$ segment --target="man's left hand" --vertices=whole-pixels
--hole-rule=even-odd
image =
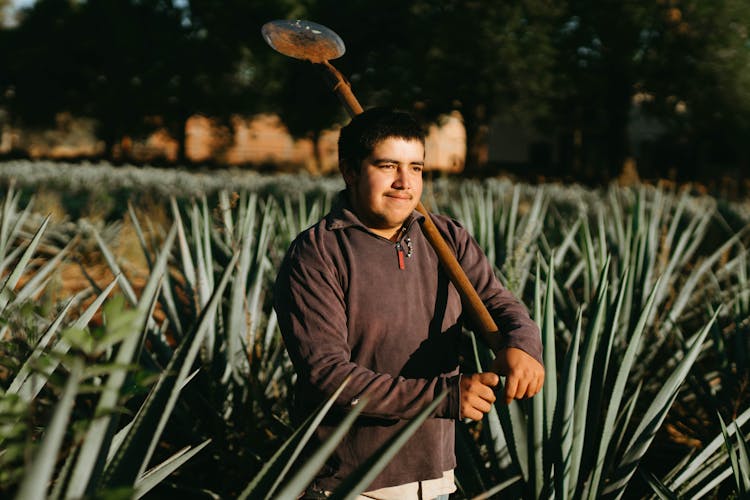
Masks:
[[[530,355],[518,348],[509,347],[499,351],[494,362],[492,371],[506,377],[505,382],[505,401],[507,405],[514,399],[521,399],[531,397],[540,391],[544,383],[545,371],[542,365]]]

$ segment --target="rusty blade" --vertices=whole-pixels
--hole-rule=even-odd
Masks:
[[[310,61],[314,63],[321,63],[342,56],[345,52],[345,47],[343,41],[334,31],[320,24],[302,20],[291,21],[287,20],[274,20],[263,25],[262,32],[265,41],[278,52],[291,57]]]

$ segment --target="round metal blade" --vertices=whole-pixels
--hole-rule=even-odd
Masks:
[[[291,21],[287,20],[275,20],[264,24],[262,28],[263,37],[268,44],[277,51],[288,56],[313,62],[318,63],[338,58],[345,53],[345,47],[343,41],[334,31],[320,24],[302,20]]]

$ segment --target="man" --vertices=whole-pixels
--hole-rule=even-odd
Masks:
[[[423,234],[419,221],[424,217],[415,210],[421,196],[425,137],[421,128],[408,114],[377,108],[358,115],[340,132],[338,164],[346,184],[329,215],[299,235],[290,248],[279,272],[275,289],[275,307],[284,341],[298,376],[295,391],[295,413],[304,417],[349,379],[335,406],[335,414],[316,430],[320,442],[328,438],[345,411],[368,397],[364,411],[306,493],[308,498],[328,493],[442,392],[449,392],[430,419],[426,421],[362,495],[369,499],[445,498],[454,490],[454,421],[460,418],[479,420],[490,410],[499,378],[494,372],[461,375],[458,370],[458,345],[461,332],[462,309],[460,297],[439,264],[437,256]],[[482,251],[462,226],[448,217],[434,215],[434,221],[501,330],[494,336],[498,371],[506,377],[505,399],[531,397],[540,390],[544,379],[539,331],[524,306],[500,285]]]

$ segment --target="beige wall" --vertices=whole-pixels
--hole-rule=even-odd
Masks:
[[[252,117],[232,116],[229,125],[222,124],[211,118],[199,115],[191,117],[186,124],[186,155],[193,163],[212,162],[231,165],[274,164],[283,166],[287,170],[299,169],[314,173],[327,173],[337,170],[337,151],[338,129],[327,130],[322,133],[317,145],[321,165],[316,164],[312,141],[308,139],[294,139],[277,116],[264,114]],[[66,114],[60,114],[54,129],[44,131],[3,129],[0,144],[0,153],[6,153],[13,149],[25,150],[32,158],[68,158],[101,155],[104,145],[94,137],[94,122],[86,119],[75,119]],[[462,171],[466,152],[465,132],[460,115],[455,113],[443,117],[438,124],[430,126],[426,144],[426,164],[428,169],[456,172]],[[126,137],[115,147],[114,156],[118,158],[146,162],[162,158],[173,161],[177,158],[178,144],[163,128],[144,139],[137,140]]]

